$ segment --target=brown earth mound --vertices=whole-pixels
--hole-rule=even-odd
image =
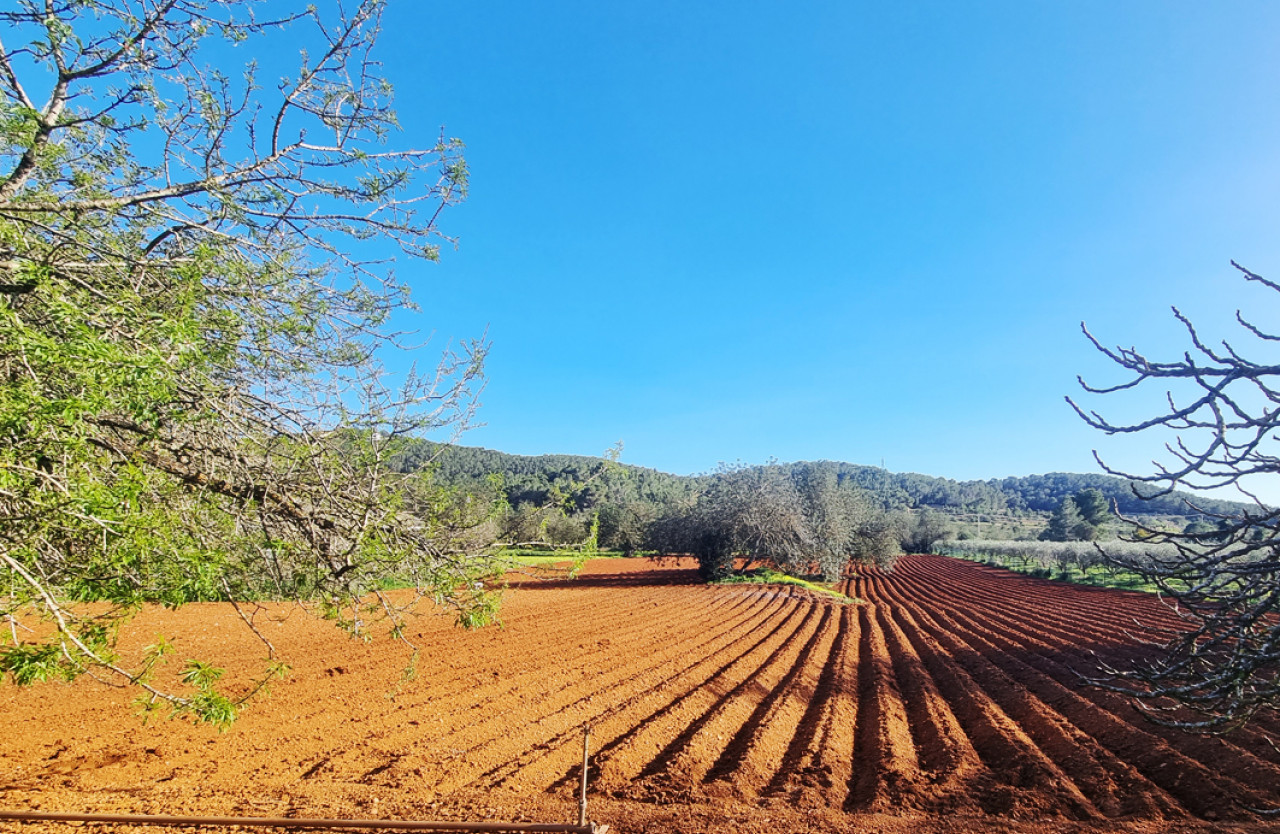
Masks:
[[[575,819],[583,726],[592,731],[591,818],[622,831],[883,831],[887,832],[1280,831],[1255,811],[1280,806],[1280,755],[1275,724],[1265,723],[1225,740],[1188,736],[1147,723],[1121,698],[1080,684],[1101,657],[1115,663],[1135,659],[1145,629],[1171,620],[1153,598],[1039,581],[955,560],[928,556],[904,558],[890,574],[868,568],[847,585],[864,604],[843,606],[779,586],[699,586],[690,564],[598,559],[575,581],[515,582],[504,606],[502,629],[461,632],[444,615],[421,618],[408,635],[422,650],[413,679],[403,678],[410,651],[387,638],[359,643],[297,608],[273,606],[259,620],[293,671],[225,733],[183,720],[140,723],[129,705],[135,693],[92,682],[0,688],[0,807],[6,810],[563,822]],[[245,686],[263,667],[263,647],[225,605],[191,605],[176,611],[148,610],[129,624],[122,645],[134,657],[159,631],[178,644],[179,656],[217,660],[233,686]],[[0,824],[0,830],[34,830],[32,825]]]

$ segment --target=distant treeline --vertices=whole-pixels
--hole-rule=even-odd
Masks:
[[[606,502],[651,504],[664,506],[690,500],[699,492],[704,479],[670,474],[638,466],[611,462],[604,458],[575,455],[520,456],[480,448],[438,444],[427,441],[411,441],[390,462],[395,471],[409,473],[428,468],[440,485],[478,487],[495,475],[501,476],[501,488],[510,506],[558,504],[577,511],[591,510]]]
[[[506,501],[512,506],[557,504],[573,512],[591,511],[607,504],[638,509],[642,515],[659,514],[666,508],[693,500],[705,487],[709,476],[680,476],[634,465],[608,462],[602,458],[574,455],[519,456],[475,447],[447,446],[419,440],[408,443],[393,464],[398,471],[415,472],[429,465],[436,481],[442,485],[479,486],[498,474]],[[950,513],[1054,512],[1066,498],[1090,488],[1097,489],[1125,515],[1196,516],[1198,510],[1222,514],[1239,513],[1247,504],[1199,497],[1180,492],[1144,500],[1139,495],[1155,492],[1149,485],[1134,485],[1124,479],[1098,474],[1056,473],[980,481],[960,481],[913,473],[893,473],[878,467],[823,461],[824,468],[834,469],[840,482],[861,488],[887,511],[930,508]],[[779,464],[784,470],[798,471],[811,463]]]

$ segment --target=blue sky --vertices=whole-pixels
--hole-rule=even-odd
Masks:
[[[462,442],[515,453],[598,453],[622,439],[623,461],[680,473],[706,471],[721,461],[835,459],[962,479],[1097,469],[1090,450],[1145,472],[1153,444],[1130,437],[1116,444],[1084,426],[1063,401],[1079,373],[1104,382],[1118,379],[1078,332],[1081,319],[1102,339],[1168,358],[1183,349],[1170,304],[1225,334],[1236,306],[1275,313],[1278,305],[1237,278],[1229,259],[1280,277],[1280,109],[1275,106],[1280,5],[1271,3],[1085,2],[854,3],[668,2],[392,3],[380,48],[406,133],[397,143],[428,144],[443,129],[468,143],[471,198],[442,217],[442,229],[460,241],[438,264],[400,264],[423,309],[415,325],[441,342],[488,332],[493,344],[481,421]],[[1127,402],[1091,401],[1118,416],[1159,407],[1162,389]]]

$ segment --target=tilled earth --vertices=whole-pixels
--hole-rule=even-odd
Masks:
[[[360,643],[294,606],[260,610],[257,620],[293,671],[224,733],[180,719],[141,723],[130,706],[135,693],[87,680],[22,689],[0,685],[0,809],[78,812],[556,822],[575,821],[584,726],[591,726],[590,817],[623,832],[731,831],[1035,832],[1280,831],[1262,811],[1280,806],[1280,727],[1272,715],[1227,740],[1185,735],[1146,723],[1121,697],[1081,685],[1099,659],[1125,664],[1141,656],[1141,640],[1172,617],[1154,598],[1036,580],[943,557],[913,555],[888,573],[866,568],[846,589],[863,604],[842,606],[791,588],[699,585],[689,563],[594,560],[577,580],[514,581],[503,610],[504,628],[462,632],[445,615],[419,618],[407,636],[421,648],[414,678],[404,678],[410,650],[389,638]],[[226,605],[145,611],[128,625],[121,645],[134,658],[160,632],[178,645],[180,656],[210,659],[227,668],[228,688],[243,687],[264,668],[264,648]],[[0,824],[0,830],[71,830],[66,824]]]

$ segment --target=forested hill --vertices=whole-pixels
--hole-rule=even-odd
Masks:
[[[494,474],[500,475],[508,502],[514,507],[526,503],[540,505],[570,497],[578,509],[589,509],[606,500],[625,503],[636,502],[653,505],[670,505],[691,497],[699,488],[699,478],[669,474],[639,466],[609,462],[603,458],[578,455],[558,455],[521,456],[481,448],[438,444],[425,441],[412,441],[392,461],[392,467],[401,472],[412,472],[429,467],[436,481],[441,484],[470,486],[479,484]]]
[[[1135,494],[1134,487],[1142,495],[1150,495],[1158,490],[1150,485],[1133,483],[1124,479],[1102,474],[1050,473],[1041,475],[995,479],[988,482],[1011,496],[1016,496],[1022,508],[1041,511],[1053,511],[1068,496],[1087,488],[1097,488],[1110,500],[1114,500],[1122,514],[1131,516],[1161,514],[1186,516],[1195,514],[1193,507],[1206,512],[1224,514],[1237,513],[1254,506],[1239,502],[1214,499],[1183,492],[1175,492],[1164,496],[1142,499]]]
[[[697,493],[702,476],[682,476],[628,464],[606,464],[603,458],[577,455],[520,456],[476,447],[443,446],[425,441],[412,441],[392,462],[397,471],[415,472],[429,465],[437,481],[443,484],[476,484],[493,474],[500,474],[510,503],[542,503],[552,495],[575,495],[575,503],[584,510],[609,496],[665,505]],[[926,507],[947,511],[999,513],[1017,511],[1053,512],[1064,499],[1086,488],[1097,488],[1126,515],[1194,515],[1187,502],[1209,512],[1238,512],[1248,505],[1176,493],[1145,501],[1138,498],[1127,480],[1100,474],[1054,473],[978,481],[961,481],[914,473],[894,473],[878,467],[825,461],[821,463],[834,469],[841,481],[850,481],[871,493],[887,510]],[[807,464],[779,464],[788,470]],[[1153,491],[1149,486],[1138,485],[1145,494]]]
[[[882,468],[843,463],[833,463],[842,479],[849,479],[876,495],[889,509],[905,507],[929,507],[955,512],[1055,511],[1064,499],[1088,488],[1097,488],[1125,515],[1170,515],[1185,516],[1197,514],[1187,502],[1204,511],[1215,513],[1240,512],[1247,504],[1204,498],[1180,492],[1146,500],[1139,498],[1131,481],[1101,474],[1055,473],[979,481],[961,481],[914,473],[892,473]],[[1150,486],[1138,484],[1140,494],[1150,495],[1157,491]]]

